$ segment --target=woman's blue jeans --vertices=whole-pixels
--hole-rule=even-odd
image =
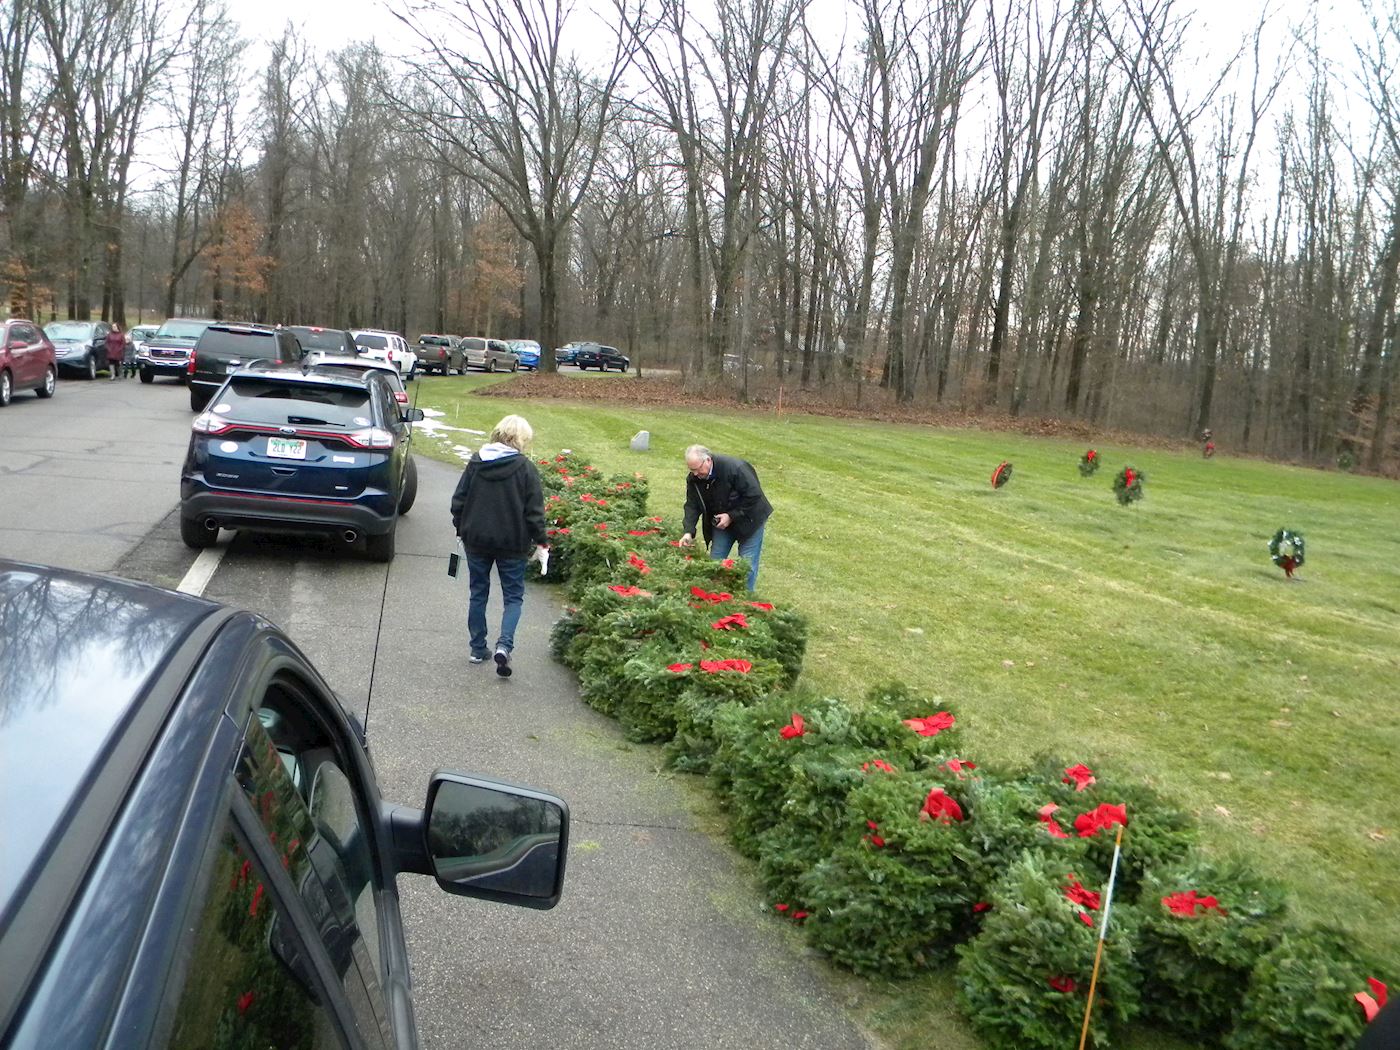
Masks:
[[[737,541],[739,556],[747,560],[750,566],[747,582],[747,588],[751,593],[754,589],[757,577],[765,526],[760,526],[753,534],[743,540],[737,540],[729,530],[715,529],[712,534],[711,557],[715,560],[722,560],[729,557],[734,546]]]
[[[472,654],[484,656],[489,654],[486,609],[491,587],[490,582],[491,567],[495,565],[500,581],[503,603],[501,627],[496,646],[509,652],[513,650],[515,632],[522,613],[525,588],[524,584],[527,558],[499,558],[468,553],[466,559],[469,575],[469,600],[468,623],[470,647]]]

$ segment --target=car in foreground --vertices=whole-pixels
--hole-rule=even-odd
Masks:
[[[141,382],[151,384],[159,376],[169,376],[184,382],[188,380],[190,355],[205,330],[214,322],[208,319],[172,318],[163,322],[145,344],[137,347],[137,361]]]
[[[501,340],[478,337],[466,337],[460,343],[466,366],[481,369],[487,372],[506,371],[517,371],[520,365],[519,360]]]
[[[383,800],[363,726],[289,637],[255,613],[116,578],[0,560],[0,679],[5,685],[5,722],[0,737],[0,815],[7,842],[0,861],[0,1044],[13,1050],[58,1047],[417,1047],[418,1042],[397,880],[428,875],[447,893],[538,909],[553,908],[562,894],[569,828],[566,802],[548,793],[458,772],[432,772],[422,809]]]
[[[0,408],[8,407],[17,391],[33,389],[39,398],[51,398],[56,389],[57,371],[54,346],[36,323],[19,318],[11,318],[0,322]]]
[[[572,362],[581,370],[596,368],[603,371],[614,369],[626,372],[630,366],[630,359],[616,348],[594,343],[580,345]]]
[[[459,374],[464,374],[466,366],[460,344],[461,338],[455,335],[433,334],[421,334],[417,344],[411,347],[417,359],[417,367],[426,372],[436,372],[445,376],[450,375],[454,369]]]
[[[286,330],[295,336],[304,356],[316,350],[324,354],[353,358],[357,357],[359,352],[353,338],[348,330],[310,326],[286,326]]]
[[[392,561],[399,515],[409,512],[416,498],[417,474],[411,453],[411,423],[425,418],[422,411],[399,404],[386,378],[373,369],[360,374],[337,368],[300,368],[261,362],[231,374],[206,411],[195,418],[182,472],[179,514],[182,541],[193,549],[213,546],[221,528],[276,534],[322,534],[363,550],[372,561]]]
[[[532,371],[537,370],[540,362],[541,348],[537,341],[524,339],[507,340],[507,346],[516,357],[520,366]]]
[[[190,404],[191,411],[202,411],[213,396],[224,384],[228,376],[253,361],[268,361],[287,364],[299,363],[303,355],[296,337],[287,329],[275,329],[262,325],[226,323],[209,323],[187,360]]]
[[[396,367],[407,380],[415,378],[417,363],[417,357],[409,347],[405,338],[397,333],[380,330],[352,330],[351,334],[357,346],[364,356],[386,361]]]
[[[61,371],[66,370],[88,379],[95,379],[98,372],[107,368],[107,356],[105,339],[112,326],[104,322],[68,321],[54,321],[44,326],[43,333],[54,347],[56,367]]]

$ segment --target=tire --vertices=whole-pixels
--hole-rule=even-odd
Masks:
[[[203,410],[208,405],[212,395],[205,394],[195,387],[191,386],[189,392],[190,406],[192,411],[198,412]]]
[[[182,515],[180,519],[180,526],[181,538],[186,546],[195,549],[206,549],[215,545],[219,534],[217,529],[212,530],[208,529],[200,522]]]
[[[395,550],[396,521],[387,533],[377,536],[366,536],[365,545],[365,553],[368,560],[383,563],[387,563],[393,561]]]
[[[488,373],[494,373],[496,370],[496,363],[494,359],[488,359],[485,366],[485,371]]]
[[[406,463],[398,511],[400,515],[407,514],[415,503],[418,485],[418,480],[415,459],[410,455]]]
[[[517,372],[519,368],[519,364],[518,360],[513,362],[510,370],[513,373]]]
[[[98,370],[96,359],[90,351],[86,362],[86,378],[91,381],[96,379]]]
[[[152,384],[154,381],[154,374],[148,369],[142,368],[139,373],[140,381],[144,384]]]
[[[47,366],[44,381],[42,385],[35,390],[36,395],[40,398],[45,399],[52,397],[55,391],[57,383],[57,376],[55,366]]]
[[[13,398],[13,380],[9,370],[0,370],[0,408],[7,407],[11,402]]]

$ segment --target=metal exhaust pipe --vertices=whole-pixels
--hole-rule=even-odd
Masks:
[[[206,530],[213,531],[217,531],[219,527],[215,518],[211,516],[204,518],[203,525]]]
[[[355,543],[358,538],[358,534],[356,530],[352,529],[347,529],[342,532],[342,537],[345,543],[350,544]]]

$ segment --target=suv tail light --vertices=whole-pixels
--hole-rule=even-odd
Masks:
[[[447,350],[444,348],[440,348],[440,359],[447,359]]]
[[[196,367],[196,351],[192,348],[188,359],[187,374],[192,377],[195,373]]]
[[[212,435],[225,433],[233,429],[233,425],[221,417],[209,412],[203,412],[192,421],[192,430],[197,433]]]
[[[342,437],[346,442],[356,447],[367,449],[391,449],[394,444],[394,436],[392,432],[376,427],[347,433]]]

